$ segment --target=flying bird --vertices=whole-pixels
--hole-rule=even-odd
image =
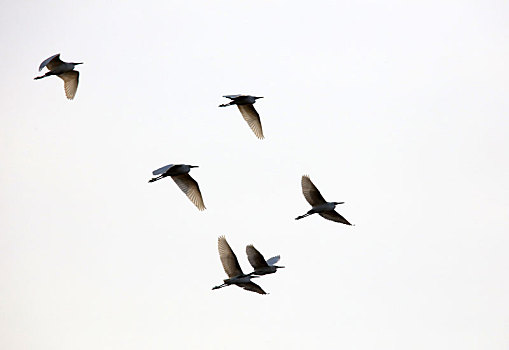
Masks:
[[[153,171],[153,175],[160,175],[156,177],[149,180],[149,183],[156,181],[169,176],[173,179],[178,186],[195,205],[200,211],[206,209],[203,200],[198,184],[189,174],[191,168],[197,168],[198,166],[187,165],[183,164],[170,164]]]
[[[246,248],[246,252],[249,262],[255,271],[251,274],[258,275],[263,275],[268,274],[275,273],[278,268],[284,268],[284,266],[276,266],[275,264],[280,260],[280,256],[278,255],[266,260],[260,252],[252,245],[248,245]]]
[[[336,205],[345,203],[343,202],[327,202],[323,197],[307,175],[303,175],[301,181],[303,194],[308,203],[313,207],[305,214],[297,217],[295,220],[298,220],[313,214],[316,213],[328,220],[334,221],[348,225],[352,225],[346,219],[334,210]]]
[[[244,119],[257,137],[260,139],[264,138],[263,132],[259,115],[253,106],[253,105],[257,99],[264,98],[247,95],[226,95],[222,97],[224,97],[233,100],[228,103],[219,105],[219,107],[224,107],[232,105],[237,105]]]
[[[79,72],[74,70],[74,67],[83,63],[73,63],[63,62],[60,58],[60,54],[57,54],[50,57],[45,60],[40,64],[39,71],[40,71],[45,67],[50,70],[43,75],[34,78],[35,80],[44,78],[52,75],[56,75],[64,81],[64,88],[66,96],[68,99],[72,100],[75,96],[77,90],[79,78]]]
[[[214,290],[231,285],[235,285],[246,290],[258,293],[259,294],[267,294],[260,286],[251,281],[251,279],[259,277],[251,274],[247,275],[243,273],[235,255],[224,236],[220,236],[218,239],[218,250],[221,262],[225,272],[229,278],[223,280],[224,284],[211,288]]]

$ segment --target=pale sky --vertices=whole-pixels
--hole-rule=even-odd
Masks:
[[[509,4],[505,1],[208,1],[41,1],[4,1],[1,13],[0,45],[3,49],[0,132],[0,348],[49,350],[132,349],[509,349],[509,121],[508,116]],[[258,295],[233,286],[212,291],[226,277],[217,254],[217,237],[225,234],[245,273],[250,271],[244,247],[253,243],[267,258],[280,253],[282,269],[257,281],[270,295]],[[200,165],[190,173],[199,184],[208,210],[200,213],[169,178],[149,185],[152,170],[170,163]],[[328,201],[345,201],[336,209],[356,226],[340,225],[315,215],[296,222],[294,218],[310,209],[301,192],[300,178],[307,173]],[[55,77],[34,81],[40,62],[58,52],[64,61],[79,62],[80,84],[74,101],[66,100],[62,81]],[[266,140],[257,140],[235,107],[218,108],[223,95],[242,93],[265,97],[257,102]]]

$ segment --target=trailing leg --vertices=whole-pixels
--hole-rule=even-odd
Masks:
[[[298,220],[308,216],[312,214],[309,213],[306,213],[306,214],[299,216],[296,218],[294,219],[297,220]]]
[[[161,179],[165,177],[164,175],[161,175],[155,178],[150,179],[148,182],[150,183]]]

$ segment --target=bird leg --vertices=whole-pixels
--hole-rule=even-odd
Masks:
[[[224,287],[228,285],[225,283],[221,284],[223,285],[216,286],[211,289],[213,290],[218,289]]]
[[[312,214],[309,213],[306,213],[306,214],[299,216],[296,218],[294,219],[297,220],[298,220],[308,216]]]
[[[161,179],[165,177],[164,175],[161,175],[155,178],[150,179],[148,182],[150,183]]]
[[[56,75],[56,73],[50,71],[45,74],[41,76],[35,77],[34,80],[43,79],[41,78],[47,77],[52,75]]]

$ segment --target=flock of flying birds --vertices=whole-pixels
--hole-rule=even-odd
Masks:
[[[218,238],[218,249],[221,262],[228,278],[223,280],[223,284],[213,287],[213,290],[231,285],[235,285],[246,290],[262,294],[267,294],[262,288],[250,280],[262,275],[274,273],[280,268],[285,267],[275,265],[280,259],[279,255],[266,260],[260,252],[252,245],[246,246],[246,252],[249,262],[255,271],[247,274],[243,273],[236,256],[223,235]],[[170,164],[153,171],[154,178],[150,179],[149,183],[162,179],[169,176],[174,180],[177,185],[200,211],[206,209],[198,183],[189,175],[190,170],[199,166],[180,164]],[[351,225],[348,221],[335,210],[336,205],[345,203],[343,202],[327,202],[307,175],[303,175],[301,181],[303,195],[312,208],[308,212],[295,218],[295,221],[316,213],[328,220],[344,224]],[[44,74],[33,79],[40,79],[54,75],[63,80],[66,97],[71,100],[75,97],[79,80],[79,72],[74,70],[75,66],[83,63],[73,63],[63,62],[60,58],[60,54],[56,54],[43,61],[39,67],[39,71],[46,67],[49,71]],[[230,99],[229,103],[218,105],[222,107],[236,105],[247,123],[255,135],[260,139],[264,138],[263,132],[259,115],[253,106],[257,99],[263,98],[247,95],[227,95],[223,97]]]

